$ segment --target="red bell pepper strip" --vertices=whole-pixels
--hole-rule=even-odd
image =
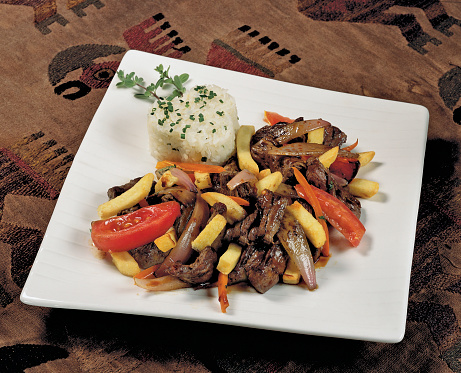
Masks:
[[[343,202],[326,192],[313,186],[311,186],[314,193],[321,206],[324,215],[330,224],[345,236],[354,247],[358,246],[366,230],[362,223]]]
[[[355,143],[352,144],[341,149],[343,150],[350,151],[354,149],[358,144],[358,138],[355,142]]]
[[[218,276],[218,299],[220,303],[222,313],[226,313],[226,310],[229,305],[228,299],[227,296],[227,291],[228,275],[226,275],[220,272]]]
[[[165,160],[157,162],[156,167],[157,169],[161,169],[170,166],[174,166],[183,170],[183,171],[190,172],[215,173],[220,173],[225,170],[223,167],[215,165],[206,164],[198,163],[180,162]]]
[[[165,233],[173,224],[176,218],[180,216],[180,206],[178,202],[172,201],[167,202],[142,208],[131,213],[103,220],[93,221],[91,225],[91,237],[95,246],[100,250],[104,251],[113,252],[127,251],[144,245],[153,241],[157,238]]]
[[[264,116],[263,120],[270,125],[273,125],[282,122],[290,123],[294,122],[294,120],[287,117],[285,117],[275,112],[265,111],[264,112]]]
[[[326,236],[326,241],[322,248],[322,254],[325,256],[329,256],[329,234],[327,225],[325,220],[323,217],[323,212],[319,202],[316,197],[310,185],[300,171],[294,167],[293,168],[295,177],[300,184],[298,187],[298,184],[295,188],[298,194],[303,198],[311,205],[314,210],[315,215],[317,219],[324,229]]]

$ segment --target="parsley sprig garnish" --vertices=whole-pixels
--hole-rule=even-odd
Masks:
[[[145,91],[142,93],[136,93],[133,95],[137,98],[143,99],[154,98],[160,100],[165,99],[157,94],[158,88],[163,88],[168,85],[172,85],[173,89],[172,93],[166,97],[166,100],[170,101],[174,98],[183,96],[186,89],[183,85],[189,78],[189,74],[185,73],[178,75],[170,76],[169,74],[170,66],[165,70],[162,64],[161,64],[154,69],[160,74],[160,78],[154,83],[147,85],[142,77],[138,77],[134,72],[129,73],[125,75],[124,70],[118,70],[117,75],[120,81],[115,85],[120,88],[132,88],[139,87]]]

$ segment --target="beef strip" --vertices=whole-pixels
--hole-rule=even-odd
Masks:
[[[192,284],[198,284],[206,282],[213,276],[214,266],[217,260],[217,253],[209,246],[202,250],[196,260],[192,263],[188,265],[185,265],[179,262],[175,263],[166,270],[168,274],[176,277],[185,282]]]
[[[285,270],[287,263],[287,255],[279,243],[278,243],[271,246],[266,250],[250,246],[251,253],[244,266],[247,277],[252,286],[260,293],[264,293],[267,291],[279,282],[280,276]]]
[[[248,238],[251,241],[255,241],[258,237],[262,237],[264,242],[268,244],[273,244],[275,235],[279,229],[281,220],[285,212],[286,207],[291,203],[290,198],[277,195],[270,191],[265,190],[261,196],[258,199],[257,205],[258,209],[262,211],[260,223],[258,227],[253,227],[250,231]]]
[[[140,268],[145,269],[150,267],[154,265],[162,263],[169,252],[163,252],[156,246],[154,242],[152,242],[147,244],[129,251],[132,256],[136,261],[140,267]]]
[[[326,145],[333,147],[337,146],[341,146],[343,144],[347,141],[347,135],[338,128],[334,126],[330,126],[325,128],[324,133],[324,140],[323,144]]]
[[[258,217],[260,212],[256,209],[255,211],[233,226],[228,229],[227,230],[224,237],[224,240],[229,241],[238,240],[238,243],[245,246],[251,242],[248,237],[251,227]]]

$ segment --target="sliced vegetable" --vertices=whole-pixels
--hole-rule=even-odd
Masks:
[[[180,162],[164,160],[157,163],[156,168],[159,169],[170,166],[175,166],[185,171],[194,172],[198,172],[219,173],[224,171],[224,168],[220,166],[201,163],[196,163]]]
[[[364,166],[368,164],[374,158],[375,154],[375,152],[373,151],[366,151],[368,152],[364,152],[358,153],[358,158],[361,165],[362,166]]]
[[[192,248],[199,252],[206,248],[208,246],[212,246],[213,243],[223,230],[226,226],[227,222],[226,218],[222,215],[216,214],[207,224],[203,230],[199,234],[192,242]]]
[[[295,138],[300,137],[309,132],[318,128],[322,128],[331,126],[330,123],[321,119],[316,119],[312,120],[308,120],[293,122],[287,125],[282,135],[276,138],[277,144],[284,144]]]
[[[324,128],[319,128],[308,132],[307,137],[307,143],[312,143],[323,144],[324,140],[324,132],[325,132]]]
[[[197,192],[197,188],[194,183],[191,179],[188,174],[187,174],[182,170],[178,168],[173,168],[169,171],[172,175],[177,178],[176,184],[184,186],[187,189],[193,192]]]
[[[239,185],[247,182],[255,184],[258,180],[254,173],[251,172],[247,169],[243,169],[243,170],[239,172],[227,183],[227,187],[231,190],[233,190]]]
[[[148,278],[140,279],[136,277],[133,277],[135,284],[136,285],[146,290],[151,291],[168,291],[191,287],[192,285],[188,283],[182,281],[176,277],[169,275],[158,278]]]
[[[247,169],[248,170],[255,175],[258,175],[259,171],[259,167],[252,157],[250,150],[250,145],[251,139],[255,131],[254,126],[248,125],[242,125],[239,129],[236,136],[236,148],[238,163],[241,170]]]
[[[328,227],[325,220],[323,216],[323,212],[319,202],[310,185],[305,178],[298,169],[293,167],[295,177],[300,184],[301,185],[294,186],[299,196],[304,199],[313,207],[316,218],[322,226],[325,232],[326,238],[325,244],[323,245],[322,252],[323,256],[329,256],[329,236]]]
[[[294,261],[308,287],[309,290],[314,290],[317,286],[315,270],[312,254],[306,237],[298,221],[289,213],[285,213],[282,219],[280,228],[277,234],[280,241],[292,260]]]
[[[159,264],[152,266],[145,269],[140,272],[134,276],[132,276],[138,279],[151,279],[155,278],[154,272],[159,266]]]
[[[276,124],[280,122],[290,123],[294,122],[294,119],[291,119],[287,117],[281,115],[275,112],[268,111],[264,111],[264,116],[263,120],[270,125],[272,125]]]
[[[135,259],[131,256],[129,252],[125,251],[121,252],[115,252],[111,253],[112,261],[121,274],[132,277],[142,271],[141,270],[138,264]]]
[[[227,275],[234,269],[238,262],[242,251],[242,247],[234,243],[230,243],[227,249],[221,256],[216,267],[218,271],[226,275]]]
[[[240,197],[236,196],[229,196],[230,198],[241,206],[248,206],[250,205],[249,201],[246,200]]]
[[[281,172],[280,171],[276,171],[261,179],[255,184],[257,191],[257,196],[261,195],[264,190],[276,191],[282,182],[283,180],[283,176]]]
[[[222,314],[228,312],[226,311],[229,305],[229,302],[227,296],[227,291],[228,275],[224,274],[220,272],[218,276],[218,301],[220,302]]]
[[[341,149],[348,151],[352,151],[358,144],[358,138],[354,143],[350,145],[343,148]]]
[[[224,214],[229,224],[233,224],[238,221],[243,220],[247,215],[245,209],[241,206],[233,199],[229,196],[216,192],[207,192],[202,194],[203,199],[211,206],[218,202],[225,203],[227,210],[225,214]]]
[[[154,240],[154,242],[158,249],[163,252],[167,252],[172,249],[176,245],[177,239],[176,231],[174,227],[171,227],[166,233]]]
[[[311,213],[304,208],[297,200],[291,205],[287,206],[287,210],[297,219],[304,231],[304,232],[309,240],[316,248],[320,249],[325,244],[326,240],[326,235],[323,227],[318,220],[313,217]]]
[[[330,172],[341,178],[342,178],[349,182],[353,180],[357,174],[360,167],[360,163],[358,159],[351,158],[337,157],[335,161],[331,164],[329,168]]]
[[[311,186],[312,190],[321,206],[324,215],[328,222],[346,237],[353,246],[358,246],[366,230],[364,226],[358,218],[351,211],[345,204],[335,197],[324,191],[313,186]]]
[[[377,194],[379,190],[379,183],[370,180],[358,178],[354,178],[348,185],[348,189],[350,193],[357,197],[364,198],[370,198]]]
[[[176,246],[173,248],[155,273],[156,277],[161,277],[167,275],[166,269],[177,261],[184,263],[189,259],[193,251],[192,246],[192,242],[198,235],[201,230],[206,224],[209,217],[209,207],[198,192],[193,212],[183,232],[177,242]]]
[[[337,146],[335,147],[334,147],[322,154],[318,157],[319,160],[325,168],[329,168],[330,166],[337,158],[339,147]]]
[[[287,284],[298,284],[300,281],[301,275],[300,271],[297,266],[293,259],[292,260],[290,256],[288,263],[284,273],[282,277],[282,281]]]
[[[91,225],[91,237],[95,246],[100,250],[112,252],[127,251],[149,243],[165,233],[173,224],[176,218],[180,216],[180,204],[174,201],[171,201],[139,209],[131,213],[103,220],[94,221]]]

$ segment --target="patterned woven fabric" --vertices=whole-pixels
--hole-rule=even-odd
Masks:
[[[0,70],[2,74],[0,89],[0,371],[7,372],[429,372],[461,372],[461,171],[460,152],[461,130],[461,3],[437,0],[395,1],[385,0],[269,1],[257,0],[249,2],[200,0],[157,1],[123,0],[0,0]],[[26,306],[20,302],[19,296],[39,247],[63,183],[88,126],[125,52],[133,49],[294,83],[338,91],[424,105],[430,110],[430,120],[422,190],[411,278],[406,333],[402,343],[386,344],[287,334],[267,331],[156,318]]]

